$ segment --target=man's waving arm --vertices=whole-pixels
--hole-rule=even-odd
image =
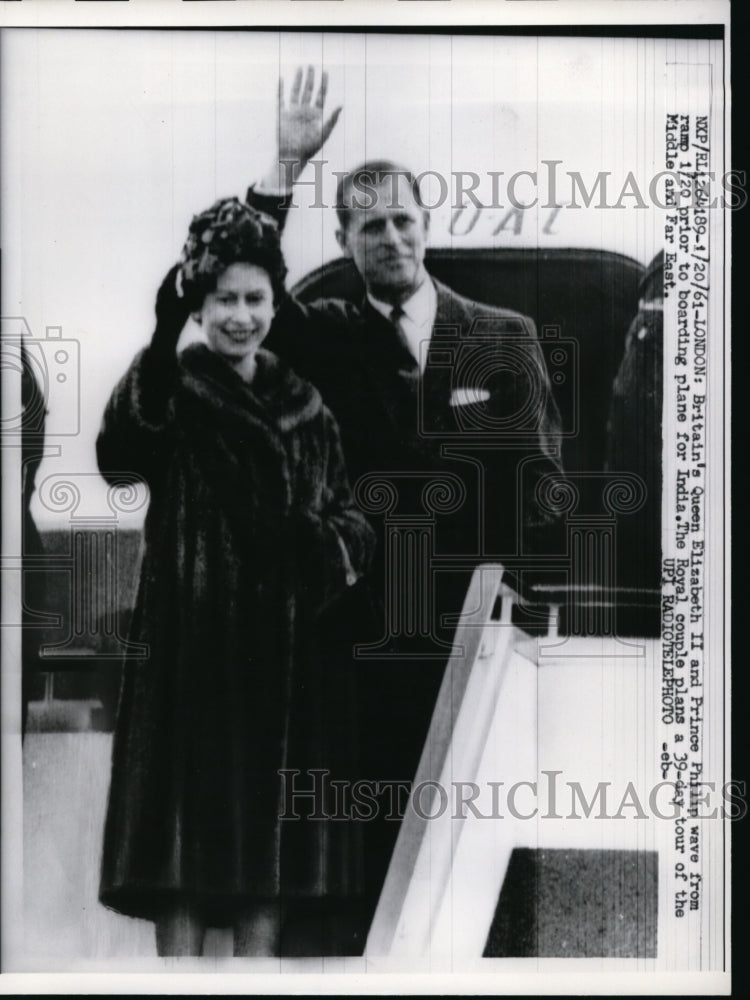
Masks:
[[[309,162],[323,146],[335,126],[341,111],[339,106],[326,118],[325,103],[328,86],[328,74],[322,71],[318,89],[315,95],[315,72],[313,66],[308,66],[306,72],[301,67],[297,69],[288,101],[285,100],[283,79],[279,79],[277,114],[277,143],[276,154],[259,183],[250,186],[247,195],[248,203],[276,218],[283,227],[287,211],[291,205],[291,195],[294,185]]]

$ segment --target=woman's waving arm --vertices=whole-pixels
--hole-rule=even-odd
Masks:
[[[156,325],[150,345],[140,352],[114,390],[106,408],[97,441],[97,458],[100,471],[109,482],[116,481],[122,473],[135,473],[147,483],[160,466],[163,449],[170,437],[174,393],[178,376],[176,346],[189,313],[188,307],[177,286],[179,265],[175,265],[168,273],[160,287],[156,299]]]

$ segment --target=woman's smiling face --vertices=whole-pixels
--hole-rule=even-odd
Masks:
[[[275,312],[273,291],[269,275],[262,267],[248,263],[236,263],[231,265],[219,276],[215,290],[206,295],[202,307],[195,317],[204,329],[209,347],[235,366],[252,357],[268,334]]]

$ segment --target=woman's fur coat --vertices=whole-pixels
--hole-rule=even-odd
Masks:
[[[153,346],[140,353],[116,388],[106,410],[97,446],[100,469],[110,482],[135,471],[151,489],[143,561],[131,638],[148,652],[126,663],[115,735],[100,890],[101,902],[122,912],[156,920],[166,904],[187,897],[202,906],[210,923],[230,922],[237,908],[256,900],[347,898],[360,892],[361,870],[356,823],[321,818],[293,819],[294,814],[334,813],[326,778],[356,778],[349,671],[318,656],[317,615],[366,570],[373,544],[372,531],[353,502],[343,463],[337,427],[316,391],[268,352],[258,351],[254,381],[246,383],[222,358],[200,344],[168,359]],[[288,794],[314,787],[322,790],[318,801]]]

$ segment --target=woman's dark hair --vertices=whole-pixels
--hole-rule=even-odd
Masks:
[[[219,200],[208,209],[193,218],[182,253],[181,280],[183,293],[190,308],[199,310],[207,294],[215,290],[219,276],[234,263],[246,263],[256,265],[268,273],[276,306],[284,295],[287,270],[281,249],[279,229],[275,220],[233,197]]]

